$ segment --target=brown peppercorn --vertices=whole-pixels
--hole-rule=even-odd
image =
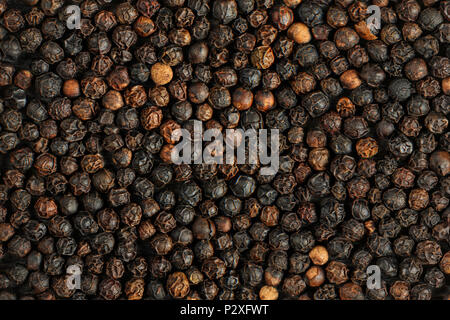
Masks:
[[[160,133],[167,143],[174,144],[178,141],[179,137],[173,134],[175,130],[180,129],[181,129],[181,127],[176,121],[172,120],[169,120],[165,122],[160,126]]]
[[[340,287],[339,292],[339,293],[341,300],[364,300],[364,294],[363,294],[361,286],[355,283],[349,282]]]
[[[312,75],[308,73],[304,72],[302,72],[298,74],[290,81],[290,84],[295,93],[298,95],[306,94],[314,89],[316,85],[316,81]]]
[[[291,8],[294,8],[298,6],[302,1],[303,0],[283,0],[283,3],[287,6]]]
[[[119,109],[123,107],[124,106],[124,102],[121,93],[115,90],[110,90],[103,96],[102,101],[103,106],[108,109],[114,111]]]
[[[232,98],[232,103],[234,107],[240,111],[248,110],[251,106],[253,103],[253,93],[249,90],[241,87],[236,89],[233,93]]]
[[[232,226],[231,218],[223,216],[219,216],[214,219],[215,226],[216,224],[217,231],[227,233],[231,230]]]
[[[207,85],[202,82],[198,82],[191,84],[188,88],[188,95],[189,99],[192,103],[199,104],[204,103],[207,99],[209,95],[209,90],[207,86]]]
[[[195,238],[199,240],[208,240],[212,238],[216,233],[216,229],[215,225],[210,219],[206,219],[201,217],[197,217],[192,226],[192,231]]]
[[[124,89],[129,85],[130,81],[130,80],[127,68],[123,66],[116,66],[115,68],[106,78],[110,87],[111,87],[115,90],[120,91]]]
[[[342,284],[348,281],[348,269],[346,265],[344,263],[336,261],[332,261],[327,265],[326,270],[326,274],[328,279],[331,283],[338,284]]]
[[[416,81],[421,79],[427,76],[428,75],[428,71],[426,61],[421,58],[413,58],[413,59],[406,63],[404,69],[405,74],[407,78],[413,81]]]
[[[256,68],[261,69],[267,69],[274,63],[275,57],[272,48],[269,46],[262,46],[255,48],[252,52],[250,59],[252,63]]]
[[[31,85],[33,74],[28,70],[19,70],[21,71],[17,72],[14,78],[14,84],[18,87],[24,90],[27,90]]]
[[[130,300],[141,300],[144,294],[145,290],[145,283],[144,279],[140,278],[134,278],[126,282],[125,287],[125,294],[127,295],[127,299]]]
[[[5,86],[10,85],[13,81],[13,77],[15,70],[14,66],[7,64],[2,63],[1,65],[0,63],[0,86]]]
[[[141,240],[145,240],[151,238],[156,232],[156,230],[150,220],[143,220],[138,227],[138,230],[139,236]]]
[[[6,223],[0,223],[0,241],[2,242],[6,242],[13,236],[15,232],[13,226],[10,225],[12,224]]]
[[[342,86],[346,89],[352,90],[357,88],[358,87],[362,84],[362,82],[357,71],[353,69],[350,69],[341,74],[340,79]]]
[[[42,219],[49,219],[55,216],[58,212],[58,208],[56,203],[54,200],[47,197],[39,197],[36,202],[34,206],[34,208],[38,217]]]
[[[42,153],[44,154],[39,155],[36,160],[34,164],[34,166],[39,174],[43,176],[47,176],[56,172],[57,168],[57,160],[55,156],[51,154],[47,153]]]
[[[161,109],[155,106],[145,107],[141,112],[140,117],[141,123],[144,128],[144,129],[149,131],[151,130],[159,127],[161,123],[163,116]]]
[[[324,283],[325,279],[325,274],[322,268],[317,266],[312,266],[307,270],[305,275],[306,283],[311,287],[318,287],[322,285]]]
[[[319,171],[323,171],[327,169],[329,161],[330,154],[328,149],[326,148],[315,148],[309,152],[308,162],[314,170]]]
[[[373,34],[368,26],[367,27],[366,21],[363,20],[355,24],[355,29],[360,37],[366,40],[373,40],[377,39],[377,36]]]
[[[180,46],[181,47],[189,45],[191,42],[191,36],[188,30],[184,28],[176,28],[178,29],[173,29],[169,32],[168,36],[170,41],[176,45]]]
[[[79,96],[81,94],[80,85],[77,79],[69,79],[64,82],[62,89],[63,94],[68,97],[70,98],[74,98]]]
[[[293,11],[289,8],[285,6],[281,5],[277,5],[272,11],[271,16],[273,23],[275,23],[278,29],[282,31],[285,30],[293,23],[294,19],[294,15]]]
[[[326,264],[328,261],[329,257],[327,249],[325,247],[318,245],[320,246],[316,246],[309,252],[309,256],[311,260],[315,265],[319,265],[320,266]]]
[[[327,142],[327,137],[323,130],[312,128],[314,129],[309,130],[307,134],[306,141],[307,145],[312,148],[322,148],[326,146]]]
[[[107,86],[103,80],[101,78],[93,76],[89,76],[81,80],[81,88],[84,95],[92,99],[98,99],[102,97],[106,92]]]
[[[99,154],[94,154],[96,155],[87,155],[82,158],[81,163],[81,168],[86,172],[92,174],[96,173],[98,171],[103,168],[105,164],[104,161],[103,157]]]
[[[339,114],[340,116],[345,118],[354,115],[356,110],[355,106],[351,100],[347,97],[341,97],[336,104],[336,110]]]
[[[168,91],[165,87],[161,86],[153,88],[149,90],[148,96],[150,101],[154,104],[160,107],[162,107],[167,106],[170,100],[169,92]]]
[[[288,132],[288,140],[290,143],[297,144],[303,142],[304,134],[303,128],[301,127],[292,127]]]
[[[135,86],[127,88],[124,93],[124,95],[125,103],[133,108],[137,108],[143,106],[147,101],[147,96],[145,88],[141,85],[135,85]]]
[[[159,86],[164,85],[168,83],[172,80],[173,76],[173,72],[171,67],[169,65],[161,63],[158,62],[151,67],[151,77],[154,83]]]
[[[153,20],[148,17],[144,16],[139,16],[139,18],[135,21],[134,25],[134,29],[138,36],[145,37],[147,37],[154,33],[157,29]]]
[[[419,38],[422,34],[423,32],[422,30],[418,24],[413,22],[407,22],[403,25],[402,29],[402,33],[404,40],[411,42],[413,42]]]
[[[440,269],[447,275],[449,275],[450,273],[450,252],[446,252],[442,258],[439,264]]]
[[[213,115],[213,109],[209,104],[205,103],[198,106],[196,112],[196,116],[198,120],[206,122],[207,121],[211,119]]]
[[[266,226],[271,227],[278,225],[279,215],[279,211],[277,207],[275,206],[265,206],[261,211],[260,215],[260,219]]]
[[[408,282],[404,281],[396,281],[391,287],[389,292],[394,299],[397,300],[409,300],[410,298],[409,286]]]
[[[450,173],[450,153],[446,151],[436,151],[434,152],[433,152],[430,158],[430,168],[435,171],[435,172],[441,176],[445,176]]]
[[[450,95],[450,77],[449,77],[442,79],[442,85],[441,83],[442,90],[445,95]]]
[[[291,25],[287,31],[287,33],[288,37],[296,42],[296,43],[301,44],[307,43],[311,41],[311,34],[308,27],[304,24],[299,22],[296,22]]]
[[[363,138],[357,141],[356,146],[356,150],[358,154],[361,158],[367,158],[365,159],[371,158],[377,154],[378,152],[378,145],[376,140],[370,137],[366,137],[368,138]]]
[[[257,109],[262,112],[266,112],[274,108],[275,106],[275,98],[272,92],[267,90],[261,90],[257,91],[254,97],[254,102]]]
[[[261,288],[259,292],[259,296],[261,300],[277,300],[278,298],[278,291],[275,287],[266,285]]]
[[[175,146],[171,144],[167,144],[162,147],[159,155],[162,160],[166,163],[172,163],[172,154],[175,150]]]
[[[408,202],[411,209],[419,211],[424,209],[428,206],[429,202],[429,195],[427,191],[421,188],[417,188],[410,191],[409,198]]]
[[[341,50],[347,50],[353,47],[358,44],[359,40],[359,37],[357,33],[352,28],[346,27],[345,27],[338,29],[335,33],[334,37],[334,41],[336,45],[337,48]]]
[[[185,298],[188,294],[190,289],[189,282],[186,275],[182,272],[177,272],[170,274],[167,279],[167,289],[169,293],[172,297],[177,299],[181,299]]]

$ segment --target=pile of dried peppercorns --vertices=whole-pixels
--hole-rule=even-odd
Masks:
[[[450,1],[429,0],[0,0],[0,299],[297,299],[301,300],[356,299],[449,299],[450,269],[450,134],[448,128],[450,104]],[[206,128],[280,129],[280,167],[277,175],[261,175],[259,164],[172,164],[170,156],[176,142],[171,133],[180,128],[191,130],[198,119]],[[371,27],[369,5],[380,9],[381,29]],[[71,25],[76,10],[68,10],[69,4],[79,7],[78,28]],[[366,269],[381,271],[380,278],[373,277]]]

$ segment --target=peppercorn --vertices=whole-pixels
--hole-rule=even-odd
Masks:
[[[291,25],[287,31],[287,33],[288,37],[295,41],[296,43],[301,44],[307,43],[311,41],[311,35],[309,29],[305,24],[298,22],[296,22]]]

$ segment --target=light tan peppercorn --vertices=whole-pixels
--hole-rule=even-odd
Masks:
[[[158,62],[153,65],[151,69],[151,77],[153,81],[156,85],[164,85],[168,83],[172,80],[173,76],[173,72],[171,67],[168,65],[161,63]]]
[[[304,24],[299,22],[292,24],[289,28],[287,32],[288,37],[295,41],[296,43],[301,44],[307,43],[311,41],[311,34],[308,27]]]
[[[309,256],[312,262],[316,265],[323,265],[327,263],[329,258],[328,252],[326,248],[322,246],[318,245],[319,246],[315,246],[309,253]]]
[[[362,82],[356,70],[351,69],[346,71],[340,76],[340,80],[342,84],[342,86],[346,89],[352,90],[358,87],[362,84]]]
[[[271,286],[264,286],[260,289],[259,296],[261,300],[277,300],[278,298],[278,291],[275,287]]]

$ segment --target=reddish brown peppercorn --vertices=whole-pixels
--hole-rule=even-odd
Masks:
[[[130,80],[127,68],[122,66],[116,66],[115,68],[106,78],[110,87],[111,87],[115,90],[120,91],[124,89],[129,85],[130,81]]]
[[[343,73],[340,77],[340,81],[345,89],[353,90],[360,86],[362,82],[357,71],[352,69],[353,70],[348,70]]]
[[[254,102],[257,109],[262,112],[266,112],[274,108],[275,106],[275,98],[271,91],[262,90],[258,91],[257,91],[254,97]]]
[[[272,11],[272,15],[271,13],[272,20],[276,25],[279,30],[285,30],[293,23],[294,19],[294,15],[293,11],[289,8],[285,6],[281,5],[278,6],[276,6]]]
[[[55,216],[58,212],[58,208],[54,200],[46,197],[39,197],[34,206],[35,211],[39,218],[45,219],[49,219]]]
[[[356,149],[359,156],[366,159],[371,158],[377,154],[378,152],[378,145],[375,139],[371,138],[372,137],[369,137],[358,140],[356,144]]]
[[[160,126],[163,116],[161,109],[157,107],[153,106],[149,107],[147,107],[142,110],[140,120],[141,118],[141,123],[145,130],[149,130],[149,131],[156,128]]]
[[[79,96],[81,94],[80,85],[77,79],[71,79],[65,81],[62,88],[62,91],[64,95],[70,98],[74,98]]]
[[[153,20],[148,17],[142,16],[141,16],[135,21],[134,25],[134,29],[139,36],[143,37],[147,37],[153,34],[157,29],[153,21]]]
[[[121,93],[115,90],[110,90],[104,95],[102,99],[102,103],[104,107],[113,111],[117,110],[123,107],[124,106],[124,102]]]
[[[253,102],[253,94],[251,91],[244,88],[237,88],[233,93],[232,98],[232,102],[234,107],[239,110],[242,111],[246,110],[250,108]]]

